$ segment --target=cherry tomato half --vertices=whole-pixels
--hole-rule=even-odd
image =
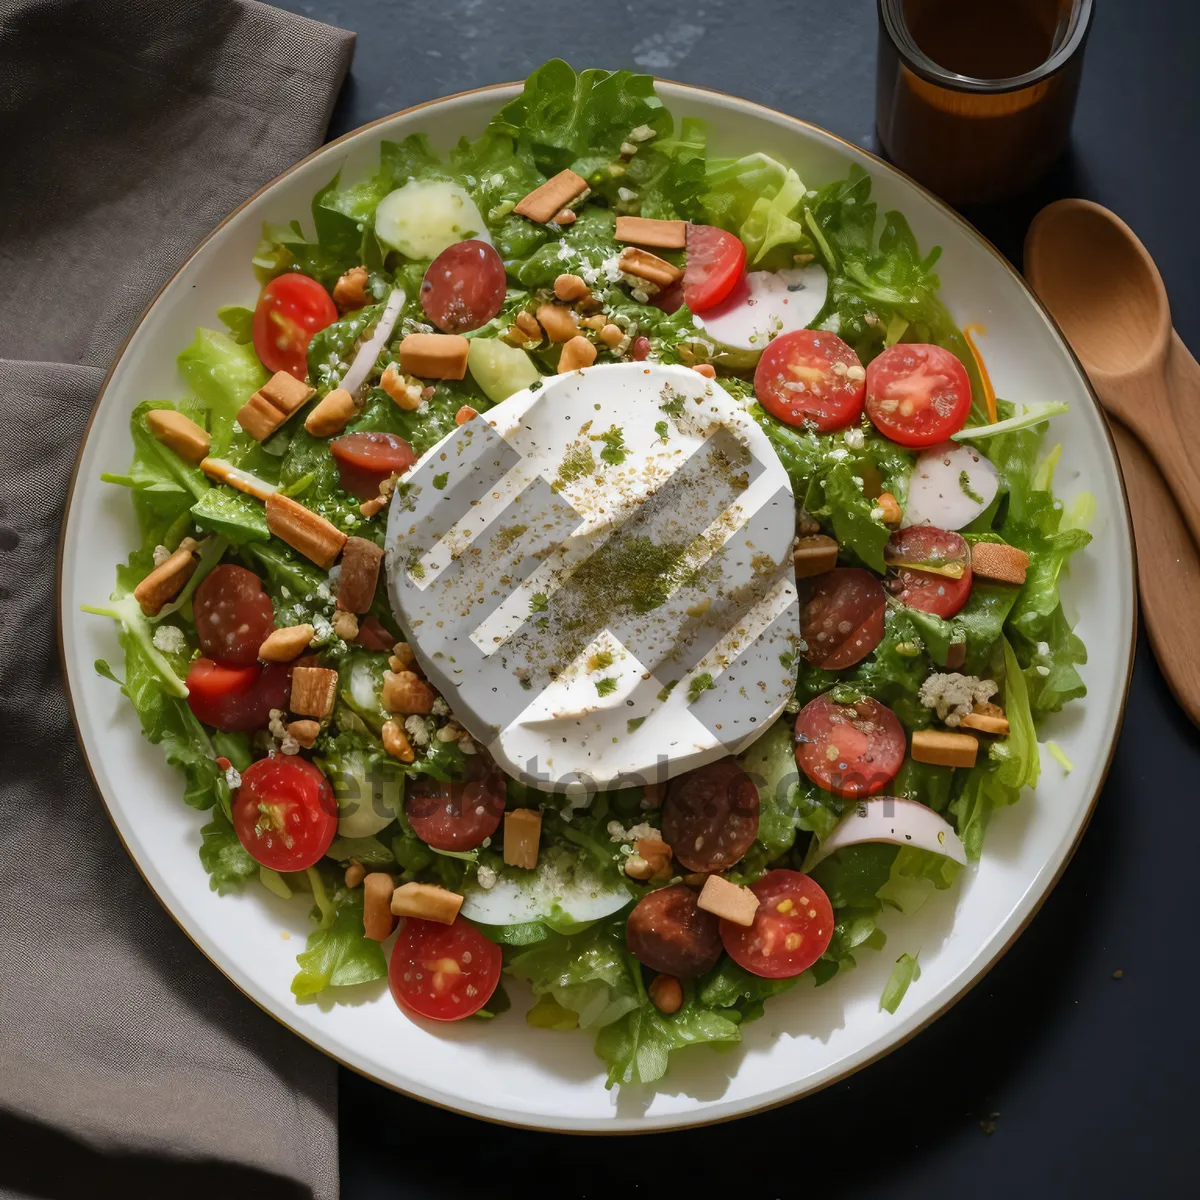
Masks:
[[[720,922],[720,935],[725,948],[734,961],[751,973],[764,978],[785,978],[798,975],[816,962],[829,946],[834,930],[833,909],[823,889],[809,876],[791,870],[777,869],[768,872],[750,887],[759,901],[753,924],[747,928],[722,918]]]
[[[247,666],[257,662],[259,648],[275,627],[273,603],[263,589],[260,578],[250,570],[233,564],[223,564],[216,567],[197,587],[193,600],[196,630],[202,653],[226,665]]]
[[[400,1007],[432,1020],[451,1021],[471,1016],[486,1004],[497,987],[502,966],[502,951],[460,915],[450,926],[417,918],[408,918],[396,939],[389,962],[389,984],[394,999]]]
[[[972,398],[969,376],[961,361],[949,351],[935,345],[898,343],[887,349],[868,365],[866,381],[866,410],[871,420],[885,436],[904,446],[919,447],[931,446],[943,441],[962,428],[970,410]]]
[[[699,313],[715,307],[726,299],[741,278],[745,267],[746,249],[743,243],[733,234],[714,226],[688,224],[686,238],[686,264],[682,284],[684,301],[692,312]]]
[[[770,342],[760,357],[754,379],[755,396],[766,410],[785,423],[795,426],[809,424],[821,433],[844,428],[856,422],[861,413],[866,392],[866,374],[855,351],[835,334],[818,330],[802,329],[780,335]]]
[[[186,681],[189,708],[200,721],[222,731],[253,731],[267,727],[271,709],[287,709],[290,691],[290,664],[227,666],[202,657],[192,662]]]
[[[350,433],[329,443],[330,450],[339,467],[341,485],[344,491],[360,500],[367,500],[377,495],[380,483],[393,474],[406,472],[418,459],[408,442],[398,435],[380,431]]]
[[[420,290],[421,305],[426,316],[438,328],[446,333],[459,334],[478,329],[498,314],[504,303],[507,284],[505,268],[499,255],[491,245],[475,238],[450,245],[435,258],[426,272]]]
[[[481,751],[471,757],[466,781],[442,782],[425,775],[409,781],[405,802],[405,811],[413,830],[422,841],[438,850],[459,851],[473,849],[497,831],[504,812],[506,794],[504,780],[489,757]]]
[[[233,799],[232,812],[233,824],[240,842],[256,861],[271,869],[279,871],[300,871],[318,862],[325,854],[337,830],[338,810],[332,789],[322,771],[312,763],[296,756],[280,756],[256,760],[241,774],[242,782]]]
[[[852,705],[838,704],[827,693],[814,698],[798,714],[795,727],[797,742],[795,753],[798,766],[813,783],[839,797],[855,799],[879,793],[890,783],[902,766],[907,747],[904,728],[889,707],[867,696]]]
[[[885,548],[885,561],[898,572],[886,585],[907,607],[948,619],[958,613],[966,604],[971,594],[973,578],[970,562],[970,550],[964,538],[957,533],[928,526],[913,526],[893,532]],[[921,569],[919,564],[929,564],[930,569]]]
[[[263,364],[270,371],[285,371],[302,381],[307,373],[307,349],[313,335],[336,321],[339,315],[335,303],[329,294],[315,279],[293,272],[276,277],[264,289],[258,301],[253,320],[253,342],[256,353]]]

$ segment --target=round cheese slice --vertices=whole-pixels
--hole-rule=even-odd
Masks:
[[[543,789],[586,797],[596,789],[661,780],[742,748],[767,729],[793,691],[799,606],[791,559],[795,506],[788,477],[765,435],[738,399],[687,367],[626,363],[593,367],[536,383],[461,427],[424,455],[393,498],[387,534],[387,567],[391,602],[424,671],[464,725],[510,775]]]

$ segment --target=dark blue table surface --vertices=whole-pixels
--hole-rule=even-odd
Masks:
[[[439,1112],[343,1071],[340,1084],[344,1200],[548,1194],[575,1197],[732,1191],[751,1200],[790,1196],[822,1184],[839,1195],[896,1198],[954,1194],[974,1197],[1197,1194],[1192,1167],[1200,1054],[1196,1009],[1200,978],[1194,946],[1200,854],[1189,833],[1200,790],[1200,736],[1175,707],[1142,638],[1125,723],[1110,777],[1080,851],[1043,909],[1006,957],[946,1016],[886,1059],[828,1090],[772,1113],[714,1128],[652,1137],[588,1139],[514,1131]],[[331,136],[426,99],[520,76],[551,56],[582,66],[632,67],[740,95],[816,123],[872,149],[876,10],[869,0],[700,0],[695,6],[652,0],[585,5],[459,0],[419,4],[389,0],[320,0],[284,6],[359,32],[353,70],[335,111]],[[1042,204],[1063,195],[1089,196],[1116,210],[1136,229],[1160,264],[1182,338],[1200,352],[1200,257],[1197,234],[1200,9],[1190,0],[1108,0],[1097,6],[1071,152],[1033,196],[967,214],[1018,264],[1027,221]]]

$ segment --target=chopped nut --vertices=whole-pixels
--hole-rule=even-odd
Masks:
[[[337,607],[351,613],[366,613],[374,601],[384,551],[372,541],[359,537],[349,537],[343,548],[337,600]]]
[[[758,897],[748,888],[738,886],[716,874],[707,877],[697,900],[697,907],[736,924],[747,927],[753,925],[759,902]]]
[[[561,210],[588,190],[587,182],[573,171],[568,169],[560,172],[521,199],[514,208],[515,213],[543,225],[555,217]]]
[[[415,653],[411,645],[405,641],[395,643],[389,663],[392,670],[398,671],[414,669]]]
[[[266,499],[266,518],[269,531],[320,567],[327,569],[332,566],[347,539],[346,535],[326,520],[291,498],[274,493]]]
[[[634,844],[634,854],[647,863],[650,869],[649,879],[665,879],[670,877],[672,853],[670,846],[659,838],[655,837],[639,838]]]
[[[911,754],[914,761],[949,767],[974,767],[979,744],[976,737],[966,734],[929,729],[915,731],[912,736]]]
[[[390,906],[392,914],[398,917],[414,917],[449,925],[454,923],[463,902],[463,896],[438,886],[414,882],[402,884],[392,892]]]
[[[258,657],[265,662],[279,663],[292,661],[305,651],[315,636],[315,628],[310,624],[301,624],[275,629],[260,645]]]
[[[681,983],[677,977],[665,974],[659,974],[651,982],[647,990],[650,998],[657,1009],[667,1015],[677,1012],[683,1003],[683,993]]]
[[[236,420],[249,435],[259,441],[263,441],[277,430],[286,420],[315,395],[315,390],[285,371],[279,371],[253,395],[236,415]]]
[[[466,373],[469,350],[469,340],[461,335],[412,333],[403,338],[398,350],[401,366],[405,373],[422,378],[462,380]]]
[[[665,249],[683,249],[686,244],[686,222],[679,220],[666,220],[627,216],[618,216],[616,220],[615,239],[620,242]]]
[[[555,280],[553,289],[557,298],[565,302],[571,303],[582,299],[590,294],[590,290],[585,282],[580,276],[572,274],[561,274]]]
[[[712,364],[706,363],[694,364],[691,369],[702,376],[708,379],[716,379],[716,369]]]
[[[325,438],[341,432],[356,413],[356,406],[353,398],[345,388],[336,388],[325,396],[309,414],[305,421],[305,428],[313,437]]]
[[[351,859],[349,865],[346,867],[344,881],[347,888],[352,890],[362,884],[366,874],[365,869],[362,864],[355,859]]]
[[[388,498],[383,496],[378,496],[362,503],[359,507],[360,514],[364,517],[369,519],[378,514],[388,504]]]
[[[902,518],[902,513],[898,503],[892,493],[884,491],[880,493],[876,500],[876,507],[882,511],[881,519],[886,526],[893,528],[898,527]]]
[[[815,534],[798,539],[794,545],[793,558],[797,578],[807,578],[822,574],[836,567],[839,547],[835,539],[822,534]]]
[[[415,753],[404,730],[397,722],[389,721],[382,726],[382,740],[384,748],[387,754],[402,762],[411,763],[415,760]]]
[[[524,310],[516,314],[514,321],[514,326],[522,332],[527,340],[542,341],[543,331],[537,320],[533,314]]]
[[[332,292],[332,297],[339,310],[343,313],[363,308],[372,300],[367,291],[368,274],[364,265],[351,268],[339,278]]]
[[[324,719],[332,714],[338,682],[338,671],[327,668],[297,667],[292,670],[290,708],[296,714]]]
[[[977,577],[1014,585],[1024,584],[1030,557],[1026,552],[1010,545],[998,543],[978,542],[971,548],[971,568]]]
[[[607,317],[602,314],[597,314],[583,318],[580,322],[580,326],[598,332],[604,328],[609,322]]]
[[[385,671],[382,693],[382,705],[388,712],[406,714],[427,714],[431,712],[436,695],[435,690],[412,670],[396,672]]]
[[[291,722],[286,726],[286,731],[301,747],[308,749],[312,747],[320,733],[321,727],[319,721],[305,719]]]
[[[615,324],[609,323],[602,326],[599,332],[599,338],[610,350],[616,350],[625,337],[623,330]]]
[[[635,247],[628,247],[622,252],[618,265],[624,273],[648,280],[661,288],[667,287],[679,280],[683,276],[683,271],[660,257]]]
[[[380,386],[399,407],[407,411],[415,411],[421,404],[421,387],[419,383],[411,383],[405,380],[395,363],[391,363],[385,369],[381,377]]]
[[[535,809],[523,808],[506,813],[504,819],[504,834],[503,857],[505,864],[526,869],[533,869],[537,867],[542,819],[541,813]]]
[[[464,425],[479,415],[476,409],[468,405],[463,405],[457,411],[455,417],[455,422],[458,427]]]
[[[157,615],[164,605],[180,593],[198,565],[194,553],[199,543],[189,537],[183,539],[174,553],[148,574],[134,589],[134,596],[146,616]]]
[[[147,412],[144,419],[148,429],[155,438],[189,463],[197,464],[207,456],[212,442],[211,435],[183,413],[174,410],[162,409]]]
[[[537,320],[545,331],[547,337],[553,343],[564,343],[576,336],[578,329],[574,315],[569,309],[546,301],[537,308]]]
[[[336,636],[347,642],[352,642],[358,637],[359,625],[357,617],[354,613],[338,607],[331,620],[331,627]]]
[[[563,208],[553,216],[553,221],[560,225],[569,225],[574,223],[577,219],[577,215],[573,209],[567,208]]]
[[[392,909],[392,899],[395,887],[394,881],[390,875],[380,872],[373,872],[366,875],[363,881],[364,894],[363,903],[364,933],[366,937],[376,941],[382,942],[390,935],[395,924],[395,918]]]
[[[597,349],[587,338],[581,335],[577,335],[569,340],[563,347],[560,357],[557,372],[562,375],[591,365],[596,361]]]
[[[207,457],[198,465],[205,476],[219,483],[223,483],[255,498],[264,501],[278,490],[274,485],[268,484],[251,473],[236,468],[223,459]]]
[[[1002,712],[998,715],[976,711],[963,716],[959,722],[959,727],[971,729],[981,733],[998,736],[1008,736],[1010,729],[1009,721]]]

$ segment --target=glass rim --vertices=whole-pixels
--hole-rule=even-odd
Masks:
[[[1094,13],[1094,0],[1074,0],[1067,33],[1054,53],[1036,68],[1019,75],[998,79],[984,79],[951,71],[941,66],[922,51],[911,34],[904,12],[904,0],[878,0],[879,17],[897,54],[908,69],[926,81],[943,89],[962,93],[997,94],[1016,92],[1048,79],[1062,70],[1082,51]]]

